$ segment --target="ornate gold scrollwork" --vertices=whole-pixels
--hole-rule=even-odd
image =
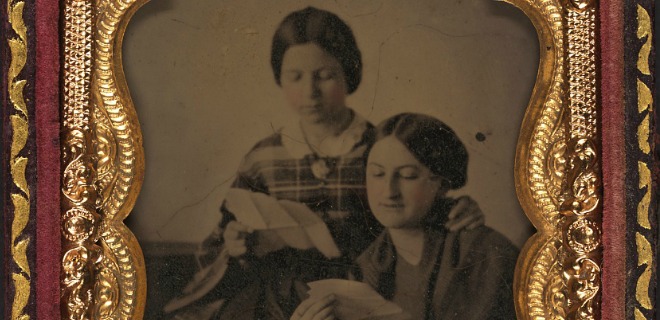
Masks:
[[[637,232],[635,232],[635,245],[637,257],[637,267],[641,270],[635,282],[634,296],[638,305],[634,306],[635,319],[650,319],[654,316],[649,311],[653,310],[654,303],[651,298],[650,293],[654,285],[652,281],[654,262],[653,248],[647,234],[651,229],[651,196],[654,191],[651,174],[647,159],[640,159],[637,164],[639,179],[638,188],[645,191],[637,206]],[[652,22],[648,10],[638,3],[636,12],[637,22],[636,38],[644,42],[638,53],[636,66],[639,73],[637,80],[637,110],[640,115],[644,115],[644,119],[639,124],[637,130],[637,147],[648,159],[651,155],[652,150],[650,144],[651,136],[650,117],[652,117],[653,95],[648,85],[643,81],[642,77],[651,75],[649,60],[653,41]]]
[[[600,181],[596,146],[595,63],[595,0],[508,0],[526,13],[537,28],[542,50],[538,78],[521,131],[516,158],[516,187],[523,208],[539,231],[524,247],[517,267],[515,288],[517,315],[523,319],[593,319],[598,312],[598,295],[600,287],[600,256],[601,234],[599,221]],[[100,240],[100,248],[88,244],[72,247],[64,258],[70,281],[63,283],[68,303],[78,303],[69,311],[77,316],[91,315],[100,319],[139,319],[142,315],[145,297],[145,271],[139,246],[132,235],[121,222],[131,210],[141,185],[144,164],[139,124],[123,77],[119,52],[126,23],[144,0],[97,0],[94,7],[95,19],[83,14],[84,19],[68,20],[64,30],[78,35],[71,38],[75,45],[65,47],[75,52],[76,62],[64,67],[77,67],[65,81],[65,91],[91,87],[92,96],[84,92],[76,96],[85,101],[81,110],[65,106],[65,128],[70,128],[65,162],[70,170],[65,174],[66,196],[72,207],[85,207],[69,214],[76,218],[63,225],[71,241]],[[81,4],[89,5],[92,1],[66,0],[72,9]],[[86,42],[88,33],[80,34],[81,30],[93,30],[93,43]],[[84,61],[88,56],[93,58],[93,66]],[[83,21],[85,26],[71,25]]]
[[[100,217],[95,206],[97,192],[94,183],[96,176],[94,157],[90,152],[93,138],[90,128],[90,84],[92,65],[91,52],[93,45],[92,23],[93,19],[93,2],[88,0],[66,0],[64,7],[64,66],[63,70],[64,82],[62,157],[64,167],[62,178],[62,222],[63,250],[61,278],[62,317],[66,319],[90,319],[94,317],[91,307],[94,300],[95,270],[102,257],[102,252],[96,242],[98,238]]]
[[[518,317],[524,319],[595,319],[599,310],[601,229],[600,224],[600,173],[595,142],[597,111],[596,101],[595,16],[597,0],[528,0],[523,1],[509,1],[527,13],[537,29],[541,44],[541,63],[536,85],[521,131],[516,158],[517,191],[523,208],[539,231],[524,247],[518,263],[515,288]]]
[[[26,169],[29,155],[21,155],[27,143],[29,133],[28,116],[28,108],[24,95],[24,89],[28,81],[20,78],[20,74],[24,69],[28,56],[27,33],[28,29],[23,18],[25,2],[21,1],[8,0],[6,8],[9,23],[16,36],[9,36],[7,41],[11,52],[11,58],[7,75],[8,95],[11,103],[10,120],[12,131],[9,164],[13,186],[18,189],[18,192],[12,192],[10,197],[13,207],[12,216],[10,246],[12,261],[18,268],[18,272],[12,272],[11,277],[13,281],[14,295],[11,310],[12,319],[26,320],[30,317],[24,312],[31,294],[31,286],[32,274],[27,255],[28,244],[33,240],[23,233],[30,219],[30,193],[26,175]]]
[[[126,92],[120,65],[114,59],[116,51],[121,49],[120,41],[130,12],[137,9],[136,1],[112,1],[68,0],[65,5],[64,121],[63,158],[65,166],[62,185],[63,203],[62,231],[65,244],[62,266],[63,317],[70,319],[130,319],[141,318],[145,293],[145,278],[141,252],[136,241],[122,223],[132,207],[141,183],[143,168],[140,132],[130,100],[119,92]]]

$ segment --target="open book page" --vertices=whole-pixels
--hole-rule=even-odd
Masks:
[[[402,308],[393,302],[387,300],[366,283],[340,279],[327,279],[308,283],[309,289],[309,299],[321,299],[331,294],[335,295],[336,299],[335,314],[338,319],[347,320],[364,320],[368,319],[389,320],[403,320],[410,319],[410,316],[404,312]]]
[[[341,254],[324,221],[304,204],[288,200],[280,200],[262,193],[253,192],[242,189],[231,188],[226,197],[226,208],[233,213],[239,222],[256,230],[258,239],[259,248],[255,248],[255,254],[260,255],[280,249],[286,246],[302,250],[315,248],[328,258],[335,258],[340,256]]]

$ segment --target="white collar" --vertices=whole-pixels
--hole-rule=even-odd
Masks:
[[[342,132],[337,136],[331,136],[324,140],[321,149],[325,150],[325,154],[319,154],[319,156],[326,157],[337,157],[349,153],[357,143],[361,141],[364,133],[367,129],[367,122],[364,118],[353,112],[354,115],[351,124]],[[315,153],[307,142],[305,136],[299,123],[298,124],[282,128],[281,132],[282,142],[284,146],[293,158],[301,159],[308,155]]]

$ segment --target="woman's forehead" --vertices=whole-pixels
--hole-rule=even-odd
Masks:
[[[368,159],[368,164],[376,164],[385,167],[406,167],[411,166],[420,167],[424,167],[413,155],[406,147],[403,143],[393,136],[388,136],[376,142],[370,152]]]
[[[310,69],[312,70],[326,68],[341,69],[341,66],[338,60],[321,48],[318,44],[312,43],[308,43],[304,44],[294,45],[288,48],[284,55],[282,63],[282,71],[295,70],[306,70]]]

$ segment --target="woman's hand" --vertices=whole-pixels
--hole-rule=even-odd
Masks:
[[[449,231],[458,231],[464,229],[470,230],[480,226],[484,225],[485,219],[483,213],[476,202],[468,196],[463,196],[458,198],[456,203],[450,211],[448,215],[448,220],[445,226]]]
[[[332,320],[336,319],[334,314],[334,310],[336,298],[333,294],[329,294],[331,295],[326,296],[319,300],[308,299],[304,301],[297,307],[292,316],[290,320]]]
[[[224,241],[229,255],[233,257],[239,257],[247,253],[248,249],[246,243],[246,239],[249,235],[253,233],[253,229],[236,221],[230,221],[227,225],[223,234]]]

